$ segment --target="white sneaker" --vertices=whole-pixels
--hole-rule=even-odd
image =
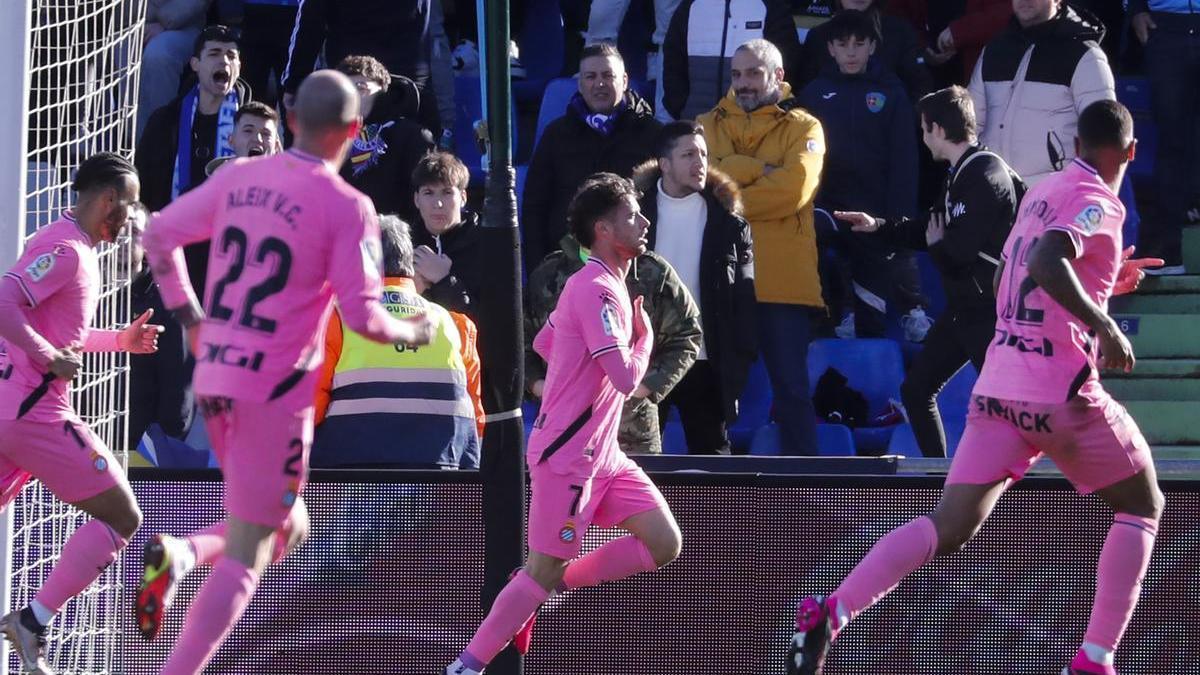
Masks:
[[[900,321],[907,341],[915,343],[922,343],[933,324],[933,320],[927,316],[923,308],[918,307],[913,309],[907,314],[901,317]]]
[[[856,338],[855,320],[855,312],[850,312],[845,315],[840,323],[834,330],[836,336],[841,339],[852,339]]]
[[[477,671],[467,668],[460,660],[456,659],[453,663],[446,668],[444,675],[482,675],[482,671]]]

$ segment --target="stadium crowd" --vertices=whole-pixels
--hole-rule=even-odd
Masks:
[[[768,453],[815,456],[824,423],[889,430],[906,420],[926,457],[948,453],[936,396],[966,363],[979,369],[996,319],[992,276],[1024,191],[1072,161],[1077,116],[1090,102],[1118,97],[1117,73],[1144,73],[1152,94],[1139,121],[1167,134],[1139,191],[1143,220],[1126,185],[1126,242],[1167,262],[1159,273],[1182,274],[1181,229],[1200,224],[1200,181],[1187,165],[1200,151],[1200,7],[1182,0],[1083,0],[525,0],[512,3],[516,156],[525,277],[526,391],[531,405],[540,399],[546,367],[531,345],[571,274],[583,267],[589,251],[569,234],[568,205],[582,182],[599,171],[632,180],[649,223],[648,246],[628,279],[631,295],[643,297],[656,340],[647,375],[625,406],[619,443],[628,454],[685,448],[691,454]],[[475,467],[484,426],[480,384],[491,376],[476,297],[487,281],[479,239],[480,151],[469,130],[480,110],[474,0],[149,0],[139,103],[136,163],[146,207],[157,211],[207,178],[229,158],[276,154],[291,142],[286,122],[299,82],[322,63],[347,74],[358,90],[364,124],[340,173],[384,214],[385,305],[395,314],[435,313],[442,327],[427,348],[377,347],[332,319],[320,392],[314,466]],[[192,358],[181,328],[170,320],[148,265],[134,278],[134,314],[151,308],[166,327],[157,353],[132,357],[130,442],[148,432],[160,447],[204,438],[193,430]],[[809,347],[821,338],[889,340],[908,373],[884,401],[866,400],[835,367],[809,372],[829,354]],[[231,254],[230,241],[189,245],[186,254],[191,282],[202,297],[207,259]],[[887,435],[855,434],[858,453],[883,452]],[[387,443],[401,433],[422,443]],[[360,403],[367,386],[373,407]]]

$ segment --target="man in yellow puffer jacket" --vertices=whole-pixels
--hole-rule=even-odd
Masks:
[[[819,120],[798,107],[785,81],[780,51],[770,42],[759,39],[746,42],[737,49],[731,61],[731,90],[715,109],[697,119],[704,129],[712,164],[731,176],[739,185],[743,197],[745,217],[751,226],[756,262],[756,289],[761,347],[774,394],[774,416],[779,425],[782,454],[816,454],[815,421],[806,363],[812,312],[824,306],[818,272],[813,203],[823,163],[825,141]]]

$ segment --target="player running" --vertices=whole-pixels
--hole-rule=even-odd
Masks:
[[[338,177],[338,168],[361,125],[357,94],[348,77],[329,70],[313,73],[301,86],[288,122],[297,139],[292,150],[271,157],[231,162],[198,188],[181,196],[152,221],[145,235],[146,249],[165,301],[186,328],[197,359],[195,389],[225,480],[226,531],[209,533],[220,556],[192,604],[182,632],[161,673],[200,673],[247,606],[268,562],[279,557],[278,540],[293,545],[305,537],[308,516],[300,498],[306,482],[317,366],[323,357],[323,333],[336,295],[344,323],[355,331],[379,342],[427,344],[432,330],[427,319],[396,320],[378,303],[381,294],[379,229],[371,201]],[[202,310],[190,288],[182,254],[183,245],[211,238],[213,243],[206,291],[207,307]],[[166,555],[167,583],[161,585],[157,600],[164,609],[174,591],[169,580],[174,563]]]
[[[534,614],[552,592],[598,585],[662,567],[678,557],[682,538],[667,503],[645,473],[617,447],[617,432],[623,402],[636,390],[647,368],[654,340],[640,296],[631,303],[625,281],[632,260],[646,251],[648,222],[639,211],[636,189],[630,181],[606,172],[589,177],[576,194],[567,212],[571,232],[590,253],[588,263],[568,280],[554,311],[534,341],[534,349],[549,363],[541,410],[529,440],[527,455],[532,490],[528,526],[529,558],[499,595],[466,650],[444,672],[448,675],[478,675],[514,637],[522,653],[527,647]],[[621,527],[631,533],[579,557],[584,535],[590,524]]]
[[[71,188],[78,193],[77,204],[53,223],[37,231],[14,266],[0,280],[0,507],[12,500],[29,477],[37,478],[58,498],[94,517],[72,534],[48,578],[29,605],[0,619],[0,627],[20,657],[24,673],[52,673],[42,654],[44,630],[65,602],[87,588],[116,558],[140,525],[142,517],[121,467],[101,440],[83,423],[69,401],[68,387],[81,366],[81,351],[123,351],[139,354],[154,353],[162,327],[146,323],[153,313],[149,310],[122,331],[90,329],[97,306],[101,282],[96,244],[115,241],[132,218],[145,217],[138,201],[140,185],[133,164],[116,154],[102,152],[82,162]]]
[[[1083,645],[1063,675],[1113,675],[1115,650],[1131,616],[1145,575],[1164,503],[1147,443],[1131,417],[1099,384],[1098,367],[1130,371],[1135,364],[1131,345],[1105,310],[1114,289],[1130,291],[1143,274],[1138,266],[1162,261],[1125,261],[1121,239],[1125,210],[1115,193],[1136,150],[1131,115],[1120,103],[1105,100],[1091,104],[1079,115],[1076,161],[1030,190],[1008,239],[996,277],[998,326],[972,397],[967,427],[947,477],[941,503],[932,514],[915,519],[882,538],[829,598],[809,597],[800,602],[786,670],[790,674],[819,674],[832,641],[851,619],[892,590],[902,579],[935,557],[957,551],[976,533],[1004,491],[1045,453],[1081,493],[1096,493],[1114,509],[1115,516],[1100,554],[1093,608]]]

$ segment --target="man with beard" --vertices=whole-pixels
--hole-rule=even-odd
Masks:
[[[81,367],[81,351],[154,352],[161,327],[146,323],[153,312],[145,312],[122,331],[91,329],[101,285],[96,245],[116,240],[137,208],[139,184],[133,165],[113,153],[100,153],[82,162],[72,187],[80,195],[74,208],[63,213],[58,221],[38,231],[28,242],[23,254],[0,281],[0,472],[3,496],[11,500],[29,477],[38,479],[58,498],[93,517],[72,534],[50,574],[29,605],[0,619],[0,628],[19,656],[25,673],[50,673],[42,654],[42,636],[49,622],[68,600],[82,592],[113,562],[140,525],[141,514],[118,461],[81,419],[69,400],[69,385]]]
[[[738,183],[744,205],[743,217],[750,223],[755,252],[755,284],[760,345],[774,395],[775,418],[780,425],[782,452],[787,455],[816,455],[815,415],[808,383],[807,352],[811,335],[810,312],[824,308],[818,272],[813,200],[816,194],[825,154],[824,134],[819,120],[800,108],[786,81],[781,52],[767,40],[755,39],[740,45],[731,61],[731,90],[715,109],[696,120],[703,126],[711,163]]]
[[[153,113],[138,144],[134,162],[141,180],[143,201],[150,211],[159,211],[177,197],[202,183],[207,178],[206,165],[215,158],[233,156],[237,110],[250,99],[249,88],[239,80],[241,65],[239,47],[232,29],[215,24],[204,29],[196,39],[190,64],[197,81],[185,94]],[[129,439],[134,446],[149,425],[157,422],[168,436],[184,439],[192,424],[194,403],[191,387],[192,359],[186,348],[182,330],[166,312],[153,279],[147,278],[134,286],[133,303],[134,309],[153,308],[163,319],[165,330],[158,353],[131,359],[131,398],[149,403],[131,407]],[[184,253],[195,293],[203,295],[210,244],[206,241],[186,247]]]

